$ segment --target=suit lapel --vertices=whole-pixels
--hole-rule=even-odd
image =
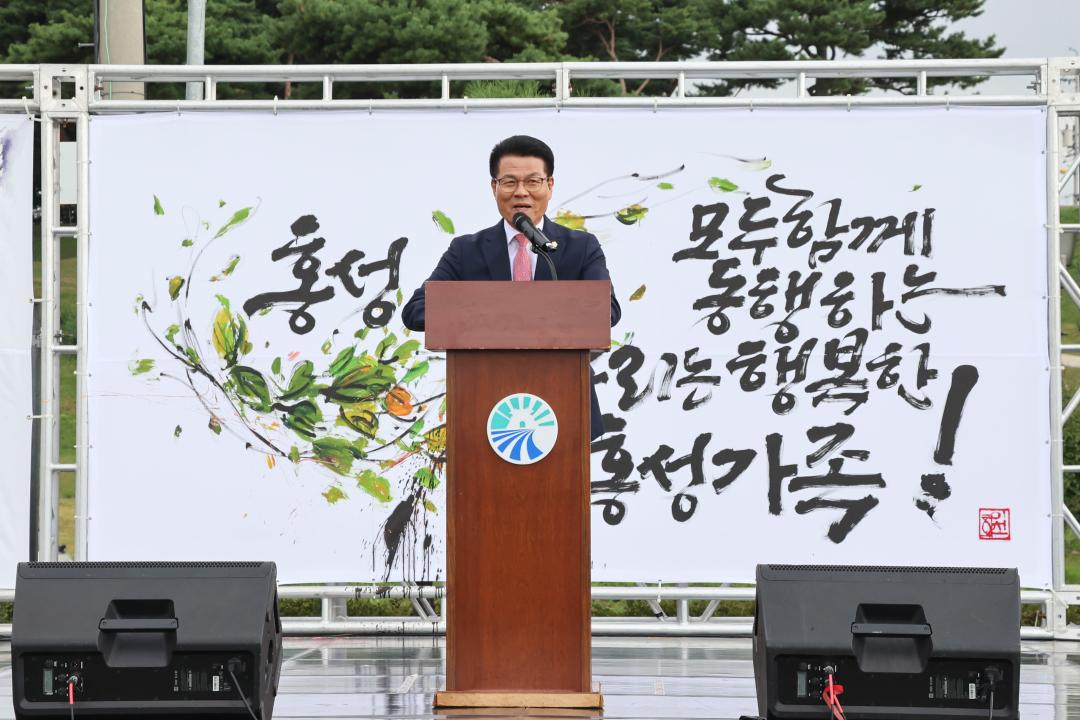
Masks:
[[[559,246],[555,252],[549,253],[549,255],[558,272],[560,268],[559,260],[561,256],[560,251],[564,249],[565,237],[563,232],[563,228],[555,223],[549,218],[545,216],[544,227],[544,234],[550,239],[558,242]],[[547,280],[552,280],[552,275],[547,263],[542,257],[538,256],[534,278],[536,281]]]
[[[501,219],[496,225],[481,232],[480,236],[480,246],[492,280],[511,280],[510,263],[508,245],[503,227],[503,222]]]

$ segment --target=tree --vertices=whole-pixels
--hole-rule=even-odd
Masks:
[[[711,58],[730,60],[830,60],[847,57],[861,57],[870,51],[885,59],[919,58],[995,58],[1005,51],[995,46],[996,38],[973,39],[960,32],[949,32],[949,26],[954,22],[981,14],[984,0],[713,0],[712,11],[727,13],[729,23],[740,29],[735,38],[727,41],[726,50],[720,38],[712,41]],[[872,87],[909,93],[914,92],[914,82],[905,79],[877,78],[869,80],[818,79],[809,92],[820,95],[864,92]],[[928,85],[956,84],[968,88],[982,80],[974,78],[930,78]],[[713,92],[728,93],[734,85],[717,87]]]
[[[206,9],[204,60],[206,64],[275,64],[280,62],[281,54],[273,39],[275,17],[260,10],[258,0],[209,0]],[[187,52],[187,0],[146,0],[145,25],[148,64],[185,64]],[[281,85],[244,84],[218,86],[217,95],[222,98],[268,97],[282,92]],[[147,96],[157,99],[178,99],[186,96],[183,84],[147,84]]]
[[[94,3],[90,0],[48,0],[42,4],[35,0],[9,0],[0,10],[0,37],[7,41],[1,48],[3,61],[20,63],[93,63],[94,47],[78,47],[94,41]],[[280,52],[273,43],[274,15],[266,13],[271,4],[266,0],[213,0],[207,3],[205,55],[207,64],[269,64],[280,62]],[[187,0],[145,0],[146,60],[148,64],[182,64],[186,61]],[[147,84],[148,97],[174,99],[184,96],[183,85]],[[257,87],[221,87],[220,97],[248,97],[255,93],[266,94],[266,89]],[[11,23],[18,24],[19,32],[10,27]]]
[[[93,63],[93,45],[94,38],[93,5],[91,0],[8,0],[0,5],[0,63]],[[91,45],[79,48],[79,43]]]
[[[283,0],[277,34],[288,63],[393,64],[555,60],[567,39],[554,12],[504,0]],[[343,85],[335,88],[335,97],[383,97],[431,95],[436,91],[432,83],[410,83]]]
[[[980,40],[949,29],[954,22],[980,14],[985,0],[541,0],[280,0],[213,0],[208,3],[206,61],[211,64],[321,63],[383,64],[550,61],[560,60],[663,61],[708,58],[716,60],[827,60],[848,57],[918,58],[997,57],[1002,53],[993,36]],[[0,59],[6,62],[92,62],[92,49],[78,44],[93,41],[93,0],[4,0],[0,5]],[[186,0],[146,0],[147,63],[184,63],[186,42]],[[394,97],[438,94],[437,83],[341,83],[335,89],[335,97]],[[674,89],[674,81],[595,81],[575,82],[574,94],[667,94]],[[870,80],[819,79],[810,91],[815,94],[856,93],[876,88],[913,92],[913,82],[888,78]],[[220,97],[246,97],[252,94],[317,97],[321,91],[316,82],[299,86],[221,86]],[[769,80],[747,80],[705,88],[702,92],[725,95],[744,85],[770,85]],[[151,85],[153,97],[180,97],[181,85]],[[974,85],[978,79],[930,78],[930,84]]]
[[[6,4],[0,6],[0,59],[4,62],[46,63],[94,63],[94,0],[6,0]],[[265,11],[276,4],[265,0],[213,0],[207,3],[206,44],[207,62],[217,64],[260,64],[277,62],[280,52],[271,44],[271,31],[275,16]],[[183,64],[186,58],[187,0],[145,0],[147,59],[148,64]]]
[[[699,56],[710,47],[709,42],[720,38],[725,27],[723,12],[710,12],[710,4],[702,0],[553,0],[545,5],[556,10],[569,37],[565,48],[568,57],[604,61],[668,61],[683,60]],[[621,79],[618,84],[621,94],[670,93],[673,83],[645,80],[630,84]]]

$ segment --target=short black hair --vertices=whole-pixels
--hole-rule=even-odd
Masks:
[[[501,157],[507,156],[536,157],[543,160],[546,174],[551,177],[554,171],[554,156],[550,147],[539,139],[525,135],[516,135],[507,138],[496,144],[492,150],[489,161],[489,168],[491,177],[496,178]]]

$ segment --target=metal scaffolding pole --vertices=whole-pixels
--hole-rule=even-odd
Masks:
[[[0,98],[0,112],[39,113],[41,121],[42,245],[40,416],[38,559],[56,560],[59,531],[59,480],[62,473],[75,472],[75,558],[88,559],[89,451],[86,388],[90,310],[86,294],[91,240],[88,221],[90,130],[93,114],[141,111],[254,111],[351,109],[492,108],[632,107],[657,109],[681,107],[911,107],[990,106],[1045,107],[1046,117],[1046,240],[1051,432],[1048,443],[1051,460],[1053,592],[1024,590],[1023,602],[1043,607],[1047,626],[1024,628],[1024,638],[1080,637],[1065,624],[1067,606],[1080,603],[1080,587],[1069,584],[1065,572],[1065,532],[1078,526],[1064,505],[1063,474],[1079,468],[1062,466],[1062,425],[1080,401],[1080,393],[1062,414],[1061,351],[1079,349],[1060,345],[1062,291],[1080,306],[1080,289],[1059,263],[1062,232],[1080,228],[1059,222],[1060,192],[1080,180],[1080,159],[1074,158],[1064,179],[1060,175],[1063,119],[1069,118],[1080,133],[1080,93],[1062,90],[1060,76],[1080,70],[1077,58],[1043,59],[787,62],[577,63],[331,66],[204,66],[200,55],[189,54],[189,65],[161,66],[117,64],[0,66],[0,80],[35,78],[33,98]],[[310,586],[281,588],[282,598],[317,598],[323,603],[319,618],[286,618],[288,633],[437,634],[443,632],[447,598],[441,587],[392,586]],[[753,587],[593,587],[593,599],[677,601],[675,618],[594,619],[594,634],[746,635],[750,631],[748,618],[712,616],[721,601],[753,601]],[[929,78],[965,76],[1030,76],[1039,80],[1034,95],[932,95],[927,92]],[[806,91],[815,78],[899,77],[913,79],[916,94],[848,97],[810,96]],[[678,83],[671,97],[587,98],[572,95],[574,80],[595,79],[668,79]],[[318,100],[216,100],[216,86],[221,82],[244,84],[286,81],[320,83],[323,96]],[[551,84],[551,97],[480,100],[452,96],[453,83],[473,79],[529,79]],[[414,100],[338,100],[333,97],[335,83],[386,82],[438,82],[438,96]],[[64,227],[60,216],[58,160],[61,123],[75,123],[78,178],[77,223]],[[795,97],[715,98],[686,95],[696,82],[736,79],[773,79],[794,83]],[[77,248],[77,344],[66,345],[60,334],[60,239],[74,237]],[[76,355],[76,462],[60,463],[60,357],[66,353]],[[386,619],[349,617],[346,603],[351,598],[404,599],[414,602],[420,616]],[[148,101],[141,95],[120,99],[115,92],[122,83],[188,82],[188,100]],[[698,618],[689,611],[694,599],[708,604]],[[0,602],[10,602],[14,593],[0,589]],[[442,605],[440,616],[428,610],[436,600]],[[103,3],[114,13],[122,0]],[[0,635],[10,632],[10,626],[0,626]]]

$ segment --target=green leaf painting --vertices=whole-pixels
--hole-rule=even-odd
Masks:
[[[369,469],[362,472],[356,479],[358,487],[365,491],[365,492],[381,502],[389,502],[392,498],[389,481],[384,477],[377,475],[374,471]]]
[[[399,327],[343,325],[312,345],[269,351],[272,338],[252,336],[264,325],[253,322],[232,293],[213,291],[237,271],[241,256],[205,240],[224,236],[253,217],[257,206],[252,202],[227,216],[214,214],[220,224],[215,234],[206,220],[184,207],[185,227],[174,242],[199,251],[179,253],[186,265],[164,273],[168,291],[167,308],[152,308],[140,294],[133,306],[160,347],[158,356],[131,360],[131,373],[159,383],[164,378],[185,383],[206,411],[206,427],[218,443],[233,442],[236,437],[271,471],[287,458],[296,475],[314,472],[333,477],[319,492],[329,505],[355,499],[386,504],[403,497],[398,506],[409,510],[409,524],[421,522],[424,514],[439,512],[446,458],[446,409],[444,382],[431,371],[443,358],[427,351],[421,342]],[[456,232],[450,217],[436,209],[431,219],[443,233]],[[402,305],[406,293],[398,290],[385,298]],[[216,275],[206,272],[205,264],[218,263]],[[627,214],[639,220],[643,213],[632,207]],[[269,352],[253,353],[255,343]],[[165,212],[155,195],[155,209]],[[382,539],[388,549],[398,543]],[[150,298],[163,294],[157,288]]]
[[[629,298],[629,301],[636,301],[641,299],[645,295],[646,289],[646,285],[642,284],[638,289],[633,292]]]
[[[356,346],[350,346],[341,351],[336,357],[329,367],[328,372],[336,378],[340,378],[348,374],[360,366],[361,360],[356,355]]]
[[[229,368],[236,364],[239,356],[247,355],[252,349],[252,345],[248,339],[247,325],[241,314],[232,315],[226,298],[218,296],[222,306],[215,317],[212,332],[212,343],[220,358],[225,362],[224,367]]]
[[[669,190],[674,189],[674,185],[669,182],[659,182],[656,187],[662,190]]]
[[[617,211],[615,215],[617,220],[624,225],[632,225],[641,221],[648,214],[648,209],[639,204],[633,204]]]
[[[375,355],[378,359],[382,360],[385,356],[386,351],[392,347],[396,343],[397,339],[395,334],[389,333],[379,342],[376,348]]]
[[[420,378],[426,374],[430,367],[429,362],[425,360],[415,364],[407,371],[401,381],[403,383],[408,383]]]
[[[420,342],[414,339],[410,339],[400,344],[393,352],[392,358],[400,364],[405,364],[420,347]]]
[[[554,221],[558,224],[572,230],[587,231],[584,217],[567,210],[561,209],[557,211]]]
[[[354,460],[358,459],[361,455],[360,451],[353,446],[349,441],[335,437],[316,438],[312,443],[313,450],[317,461],[337,474],[346,476],[351,471]]]
[[[145,358],[147,359],[139,359],[130,364],[129,368],[131,375],[136,376],[150,372],[154,368],[155,362],[153,359]]]
[[[253,208],[251,207],[245,207],[235,212],[232,216],[214,235],[214,239],[218,239],[248,219]]]
[[[432,470],[427,467],[423,467],[416,472],[415,477],[418,483],[422,486],[430,490],[435,490],[439,484],[438,478]]]
[[[724,192],[732,192],[738,190],[739,186],[733,182],[725,178],[714,177],[710,177],[708,181],[709,186],[715,191]]]
[[[311,400],[303,400],[291,406],[283,406],[284,413],[282,417],[282,422],[300,436],[309,441],[316,439],[317,435],[317,424],[321,422],[323,418],[322,413],[318,405]]]
[[[914,184],[910,191],[908,192],[915,192],[920,190],[923,186],[922,184]]]
[[[183,431],[182,427],[180,425],[176,425],[174,429],[173,434],[174,438],[179,438],[181,435]]]
[[[164,215],[164,210],[159,198],[155,195],[153,195],[153,210],[155,215]]]
[[[229,375],[231,387],[236,393],[238,397],[245,405],[258,412],[270,412],[271,404],[269,388],[261,373],[252,367],[238,365],[231,368]]]
[[[455,234],[454,222],[446,214],[439,210],[434,210],[432,213],[432,219],[436,226],[442,231],[448,234]]]
[[[210,281],[213,282],[218,282],[231,275],[240,261],[240,257],[237,255],[233,255],[224,269],[218,275],[211,276]]]
[[[279,395],[279,400],[286,402],[291,402],[302,399],[311,399],[315,398],[317,391],[325,386],[316,383],[314,372],[314,364],[310,361],[303,361],[294,368],[285,391]]]
[[[329,504],[333,505],[348,498],[348,497],[339,486],[330,486],[321,494]]]

